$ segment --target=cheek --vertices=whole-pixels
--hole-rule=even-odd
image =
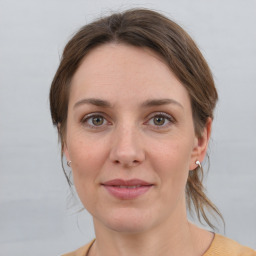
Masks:
[[[157,147],[157,145],[151,152],[151,156],[149,157],[152,161],[151,164],[158,175],[163,189],[169,192],[169,196],[175,193],[183,192],[186,184],[188,175],[190,160],[191,151],[189,150],[190,146],[185,141],[183,144],[181,140],[174,141],[167,143],[163,143]]]
[[[72,168],[73,166],[75,174],[81,177],[96,174],[95,171],[97,172],[98,166],[100,166],[104,158],[104,147],[103,147],[99,145],[95,146],[93,143],[84,141],[83,142],[75,143],[74,141],[74,145],[70,147],[70,156],[72,160]]]
[[[102,166],[103,157],[104,153],[103,147],[96,145],[90,141],[84,140],[77,143],[76,141],[71,145],[70,150],[72,162],[72,169],[73,177],[75,188],[80,199],[85,209],[93,215],[95,208],[100,200],[98,196],[97,190],[99,185],[98,183]]]
[[[74,184],[76,188],[78,194],[83,203],[86,196],[89,193],[93,191],[94,187],[97,183],[98,178],[106,157],[105,146],[101,143],[97,143],[89,138],[81,138],[81,136],[73,136],[69,144],[69,151],[70,159],[72,159],[72,169]]]
[[[152,148],[151,153],[151,157],[149,158],[153,159],[151,164],[157,163],[159,165],[163,165],[163,170],[166,170],[166,174],[171,173],[175,173],[186,172],[189,170],[189,166],[191,158],[192,148],[192,143],[184,138],[180,138],[176,139],[172,139],[163,141],[157,145],[155,142],[155,147],[150,147]]]

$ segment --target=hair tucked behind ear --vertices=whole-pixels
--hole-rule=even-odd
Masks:
[[[190,97],[196,136],[199,136],[206,124],[208,118],[213,118],[213,113],[218,97],[211,72],[204,58],[196,45],[189,35],[177,24],[159,13],[150,10],[140,9],[135,9],[126,11],[122,13],[116,13],[100,19],[81,28],[68,43],[65,47],[61,61],[52,83],[50,93],[50,105],[53,124],[59,127],[58,131],[62,145],[62,156],[63,151],[69,96],[70,83],[75,72],[77,70],[83,59],[91,50],[97,46],[108,43],[122,43],[139,47],[146,47],[156,52],[162,58],[186,89]],[[223,220],[222,216],[215,205],[207,198],[202,184],[203,172],[201,169],[190,173],[188,179],[186,188],[187,206],[191,212],[194,205],[194,207],[200,222],[202,217],[211,228],[215,228],[206,215],[206,210],[216,214]],[[68,181],[69,181],[68,175],[65,173]]]
[[[216,213],[221,219],[224,225],[224,230],[225,228],[225,223],[223,218],[219,210],[218,209],[211,201],[206,195],[204,186],[203,185],[203,179],[204,177],[203,168],[197,167],[196,169],[189,172],[189,174],[186,186],[186,199],[187,207],[191,215],[193,216],[193,207],[195,211],[198,219],[202,224],[201,216],[202,217],[208,225],[214,230],[216,228],[211,222],[207,216],[207,211],[211,213]]]

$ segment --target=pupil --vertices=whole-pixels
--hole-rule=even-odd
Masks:
[[[96,125],[101,125],[103,121],[104,120],[100,117],[94,117],[93,120],[93,124]]]
[[[154,120],[156,125],[163,125],[164,123],[164,119],[166,118],[160,117],[156,117]]]

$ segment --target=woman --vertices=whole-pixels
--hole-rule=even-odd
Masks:
[[[222,217],[215,205],[206,197],[202,183],[203,170],[201,164],[206,154],[212,126],[213,112],[217,99],[217,94],[209,67],[193,41],[186,32],[175,23],[158,13],[148,10],[129,10],[123,13],[100,19],[82,28],[74,36],[65,47],[60,65],[52,83],[50,94],[51,111],[53,123],[57,125],[62,147],[62,153],[66,158],[73,175],[74,184],[81,201],[93,217],[96,239],[74,252],[66,255],[93,256],[112,255],[162,255],[196,255],[256,255],[254,251],[218,234],[202,229],[187,220],[186,209],[192,210],[193,204],[198,217],[202,216],[210,227],[215,228],[205,213],[209,210]],[[65,174],[70,185],[69,175]]]

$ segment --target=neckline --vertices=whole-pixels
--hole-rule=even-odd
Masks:
[[[95,243],[96,239],[97,238],[94,238],[89,245],[89,247],[88,248],[85,256],[89,256],[90,250],[94,243]]]
[[[212,240],[212,241],[207,249],[202,256],[205,256],[209,255],[211,254],[208,254],[212,252],[214,247],[215,247],[216,242],[218,239],[218,238],[220,235],[213,232],[212,232],[214,235],[213,239]]]
[[[216,241],[217,240],[219,235],[214,232],[212,232],[213,234],[214,235],[212,240],[209,246],[206,250],[202,256],[206,256],[210,253],[211,253],[215,245]],[[96,240],[96,238],[94,238],[89,245],[89,247],[88,248],[85,256],[89,256],[89,255],[91,248],[94,244]]]

